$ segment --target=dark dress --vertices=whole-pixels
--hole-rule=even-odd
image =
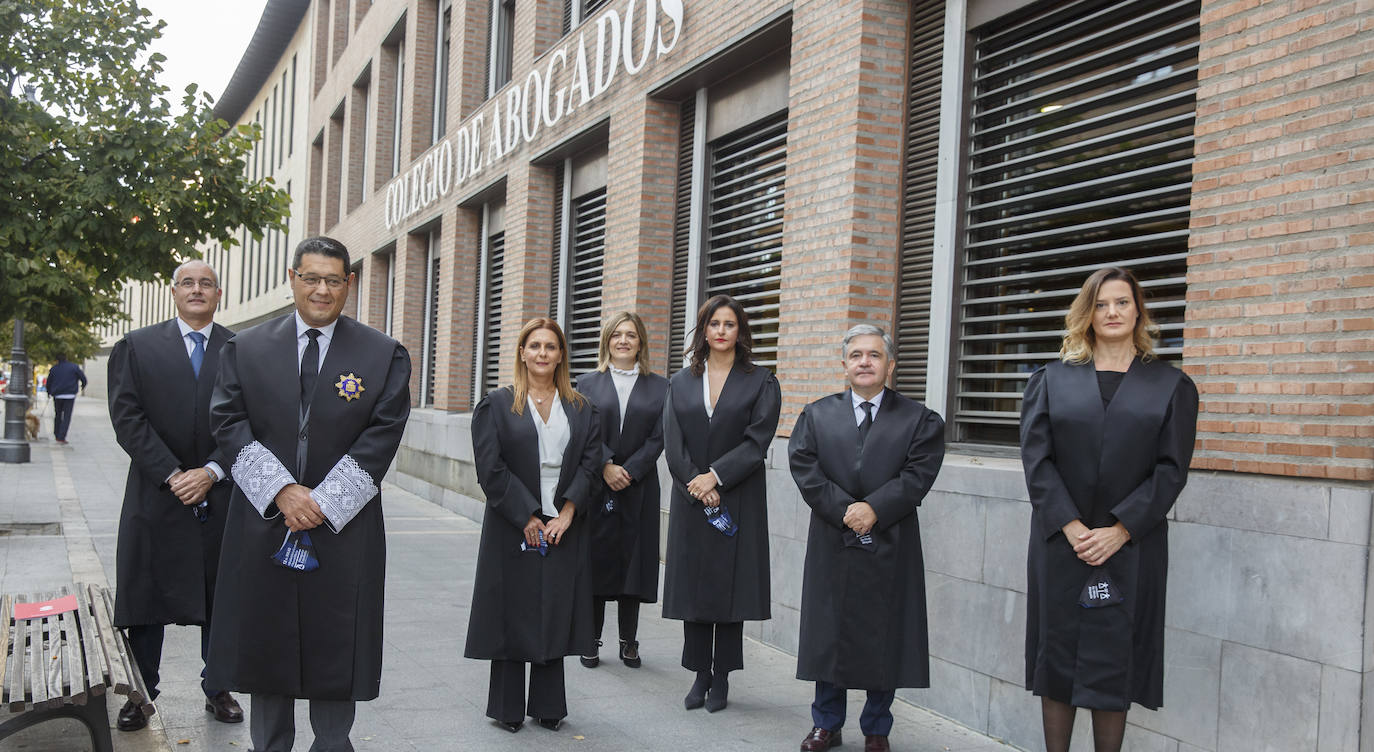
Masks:
[[[659,572],[660,489],[656,462],[663,449],[663,406],[668,386],[667,378],[649,373],[640,372],[629,396],[622,426],[617,393],[611,372],[592,371],[578,378],[577,389],[597,406],[601,424],[602,464],[613,463],[624,467],[634,481],[619,492],[602,486],[604,496],[614,500],[614,511],[607,513],[603,502],[588,512],[593,541],[591,557],[594,595],[605,598],[633,597],[648,604],[657,601]]]
[[[519,416],[511,412],[514,390],[507,386],[488,393],[473,411],[472,428],[475,467],[486,499],[464,656],[476,659],[542,663],[560,660],[565,656],[587,654],[593,641],[587,512],[600,496],[601,434],[595,407],[589,400],[579,407],[561,402],[571,430],[556,491],[556,508],[567,498],[576,506],[575,519],[558,545],[549,545],[547,556],[521,550],[524,528],[532,515],[540,513],[539,438],[532,409]]]
[[[216,595],[207,683],[232,690],[322,700],[370,700],[378,696],[382,663],[386,542],[380,492],[373,496],[337,534],[325,523],[310,531],[319,569],[305,573],[288,569],[270,559],[283,543],[287,529],[274,503],[268,506],[269,519],[259,513],[242,491],[238,473],[227,517]],[[340,317],[319,371],[306,428],[301,429],[296,321],[294,312],[239,333],[223,347],[210,422],[224,455],[237,458],[255,440],[271,452],[304,487],[316,488],[345,454],[379,486],[397,450],[409,415],[410,359],[405,349],[393,339],[350,318]],[[363,389],[355,399],[346,400],[336,385],[345,373],[358,377]]]
[[[213,460],[228,474],[233,458],[218,450],[210,430],[209,409],[221,348],[234,333],[216,324],[206,342],[200,378],[195,375],[178,322],[174,319],[129,332],[112,349],[108,370],[108,402],[116,439],[130,459],[119,525],[116,565],[115,626],[208,624],[221,542],[232,484],[227,478],[211,487],[207,496],[209,515],[204,523],[172,493],[165,480],[175,471],[201,468]]]
[[[1032,374],[1024,395],[1021,420],[1021,451],[1032,512],[1028,559],[1026,686],[1035,694],[1080,707],[1122,712],[1133,702],[1154,710],[1162,705],[1164,619],[1168,549],[1166,516],[1184,486],[1194,444],[1198,403],[1197,390],[1187,375],[1164,362],[1135,359],[1105,408],[1094,365],[1053,362]],[[1092,529],[1122,522],[1132,538],[1103,565],[1125,600],[1119,605],[1085,609],[1077,604],[1093,568],[1079,559],[1060,529],[1076,518]]]
[[[767,515],[765,460],[778,424],[781,391],[773,374],[763,366],[747,370],[747,364],[737,358],[718,398],[712,417],[706,416],[701,377],[684,368],[671,378],[664,411],[665,454],[672,479],[663,617],[691,622],[726,623],[770,619],[769,529]],[[686,491],[687,482],[712,468],[720,477],[719,495],[739,528],[735,536],[727,537],[713,527],[703,513],[703,505]]]
[[[801,607],[797,679],[829,682],[837,687],[874,690],[929,686],[928,634],[923,558],[917,509],[935,481],[944,457],[944,420],[920,403],[886,389],[867,439],[861,443],[849,391],[825,397],[805,407],[788,442],[791,471],[803,498],[811,509]],[[872,549],[846,545],[843,518],[848,506],[859,499],[871,504],[877,516]]]

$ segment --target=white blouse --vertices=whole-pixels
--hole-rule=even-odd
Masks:
[[[709,367],[705,367],[702,373],[703,395],[703,402],[708,419],[713,417],[714,408],[711,402],[711,389],[709,377]]]
[[[637,363],[631,370],[624,370],[609,366],[610,371],[617,394],[620,417],[620,428],[623,429],[623,425],[630,395],[638,378],[639,372],[639,367]]]
[[[555,497],[564,453],[570,441],[570,426],[560,400],[556,394],[552,398],[548,422],[544,422],[540,416],[534,399],[527,395],[527,407],[531,412],[539,439],[541,508],[543,514],[552,517],[559,515]]]

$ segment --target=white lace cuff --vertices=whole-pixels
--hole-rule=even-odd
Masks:
[[[312,498],[320,508],[331,528],[336,533],[344,528],[363,507],[368,502],[378,494],[379,490],[370,475],[350,456],[345,454],[311,493]]]
[[[253,441],[239,452],[231,468],[232,477],[249,501],[264,519],[270,519],[266,510],[273,503],[278,492],[286,486],[296,482],[290,472],[275,455],[258,441]]]

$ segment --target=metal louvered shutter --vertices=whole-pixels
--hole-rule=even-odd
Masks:
[[[720,138],[711,147],[708,202],[707,207],[705,295],[727,294],[739,301],[749,315],[755,363],[776,369],[780,294],[787,117],[785,111]]]
[[[1057,357],[1064,315],[1086,276],[1109,263],[1133,270],[1146,290],[1148,307],[1161,330],[1158,354],[1172,360],[1181,355],[1197,67],[1199,2],[1039,2],[976,30],[964,243],[959,295],[955,383],[956,439],[980,443],[1017,443],[1020,395],[1032,370]]]
[[[562,11],[561,32],[560,36],[568,34],[572,27],[573,4],[579,0],[563,0]]]
[[[486,305],[485,328],[483,388],[481,392],[486,393],[499,387],[501,329],[502,319],[502,298],[504,282],[504,231],[492,235],[489,239],[488,285]]]
[[[565,171],[561,163],[554,171],[554,189],[551,268],[553,279],[550,289],[549,316],[562,323],[562,316],[564,300],[560,294],[559,276],[562,268],[563,242]]]
[[[908,99],[903,180],[899,294],[894,337],[898,350],[895,384],[897,390],[914,399],[926,399],[934,235],[936,178],[937,173],[944,24],[944,0],[926,0],[912,5],[910,31]]]
[[[429,270],[427,305],[428,309],[426,317],[428,324],[424,349],[425,364],[424,405],[433,408],[435,396],[436,366],[438,359],[436,350],[438,341],[440,264],[439,251],[439,232],[435,231],[430,233],[429,252]]]
[[[691,324],[686,320],[689,315],[686,311],[690,250],[693,155],[695,131],[695,98],[688,98],[680,106],[680,127],[673,239],[673,263],[667,356],[665,373],[671,375],[681,368],[686,328]]]
[[[566,331],[570,353],[570,375],[574,377],[596,369],[599,342],[605,244],[606,188],[602,187],[572,201],[572,211],[570,253],[567,286],[569,300]]]

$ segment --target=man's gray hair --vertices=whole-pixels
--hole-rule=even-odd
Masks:
[[[848,346],[853,339],[860,336],[879,336],[882,340],[889,360],[895,360],[896,354],[894,342],[884,330],[877,326],[869,324],[859,324],[852,327],[845,333],[842,344],[842,360],[848,358]]]
[[[193,264],[203,264],[208,267],[215,281],[215,285],[217,289],[220,287],[218,272],[209,263],[202,259],[197,259],[193,258],[183,262],[176,267],[172,276],[172,284],[175,285],[179,282],[182,271],[187,267]]]

